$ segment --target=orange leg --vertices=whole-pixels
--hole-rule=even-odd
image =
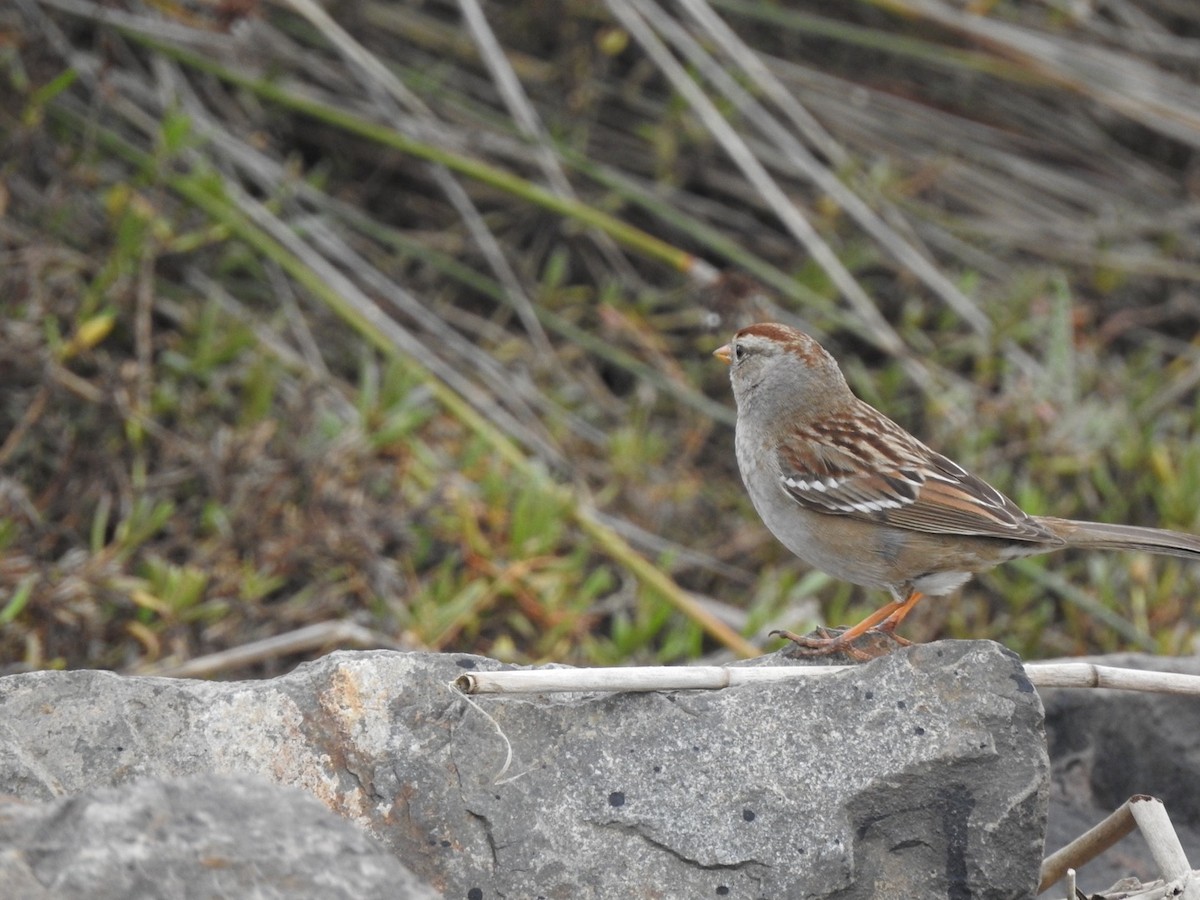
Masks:
[[[867,659],[870,655],[858,650],[852,646],[853,642],[867,632],[873,629],[888,635],[903,645],[910,642],[892,633],[924,595],[913,589],[903,601],[891,601],[839,635],[830,635],[821,630],[824,636],[815,638],[796,635],[787,631],[772,632],[796,643],[805,656],[824,656],[843,651],[857,659]]]
[[[879,627],[883,632],[892,633],[915,606],[924,596],[920,591],[912,590],[908,597],[899,606]]]

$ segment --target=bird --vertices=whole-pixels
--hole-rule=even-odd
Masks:
[[[836,360],[811,336],[786,324],[757,323],[740,330],[713,354],[728,365],[736,407],[735,450],[741,476],[754,508],[771,533],[800,560],[842,581],[890,592],[891,601],[838,635],[821,628],[815,637],[776,632],[794,642],[802,655],[822,656],[839,652],[865,659],[852,645],[865,634],[880,633],[908,645],[894,630],[922,598],[950,595],[975,575],[1010,560],[1070,548],[1138,551],[1200,560],[1200,536],[1162,529],[1101,523],[1029,514],[997,489],[924,443],[852,392]]]

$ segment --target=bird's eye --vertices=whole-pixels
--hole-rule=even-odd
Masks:
[[[739,343],[735,343],[733,347],[733,358],[734,362],[741,362],[746,354],[744,347]]]

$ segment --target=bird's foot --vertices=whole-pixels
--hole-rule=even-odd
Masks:
[[[884,627],[871,628],[861,633],[848,635],[852,628],[828,629],[822,626],[809,635],[800,635],[784,630],[771,631],[771,635],[785,638],[794,644],[784,653],[791,658],[822,658],[841,653],[856,662],[863,662],[886,655],[904,646],[909,646],[912,642],[895,634],[892,630]]]

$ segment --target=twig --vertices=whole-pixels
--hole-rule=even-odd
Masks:
[[[1159,693],[1189,695],[1200,695],[1200,676],[1178,673],[1149,671],[1097,665],[1090,663],[1031,663],[1025,666],[1025,670],[1032,683],[1039,687],[1084,688],[1104,688]]]
[[[1161,800],[1151,797],[1136,796],[1127,801],[1131,813],[1147,843],[1162,878],[1167,881],[1187,880],[1180,896],[1189,900],[1200,898],[1200,883],[1192,877],[1192,868]]]
[[[1145,795],[1134,795],[1100,823],[1044,860],[1041,869],[1038,893],[1044,892],[1067,874],[1098,856],[1138,827],[1145,839],[1163,880],[1174,885],[1174,889],[1161,895],[1196,900],[1200,900],[1200,881],[1193,872],[1161,800]]]
[[[573,668],[466,673],[460,676],[454,682],[459,689],[468,694],[495,693],[539,693],[584,691],[645,692],[665,690],[718,689],[746,684],[782,681],[791,678],[829,676],[853,667],[842,666],[724,667],[726,666],[645,667]]]
[[[1116,810],[1095,826],[1044,860],[1041,867],[1038,894],[1056,883],[1072,868],[1078,868],[1105,851],[1134,830],[1136,823],[1130,810],[1130,805],[1134,798],[1130,798]]]
[[[784,666],[738,667],[714,666],[579,668],[522,670],[472,673],[461,676],[455,683],[466,693],[545,693],[567,691],[655,691],[701,689],[712,690],[752,683],[762,683],[830,676],[854,666]],[[1037,687],[1098,687],[1151,692],[1200,695],[1200,676],[1121,669],[1084,663],[1028,664],[1025,671],[1031,682]]]

